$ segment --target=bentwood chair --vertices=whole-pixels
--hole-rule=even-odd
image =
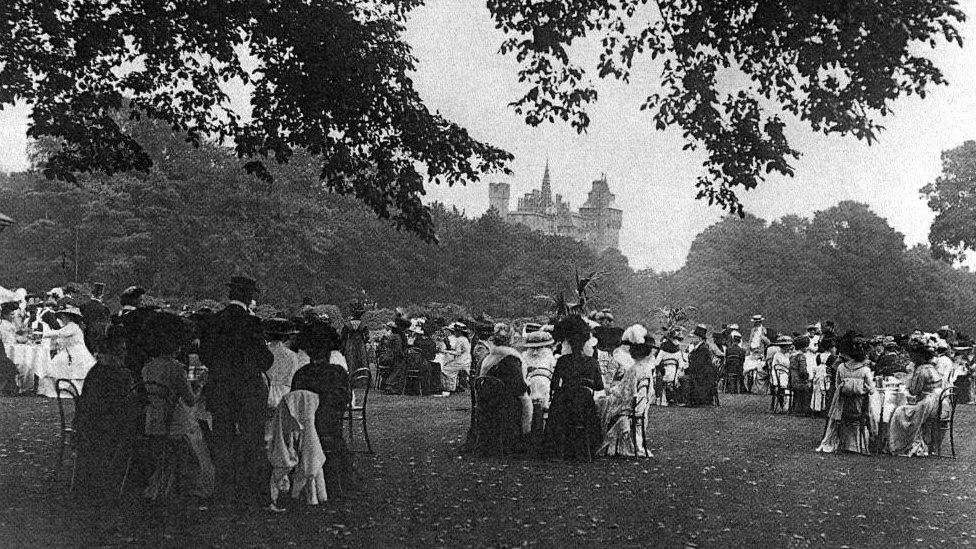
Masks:
[[[173,461],[177,450],[174,444],[169,444],[167,440],[161,440],[169,437],[149,435],[144,432],[144,421],[140,436],[134,438],[124,447],[117,449],[116,456],[124,454],[126,458],[126,462],[122,478],[119,487],[119,498],[123,495],[125,486],[137,455],[141,450],[147,455],[152,455],[155,468]],[[152,380],[133,384],[129,392],[129,398],[142,404],[144,418],[146,407],[155,401],[164,404],[164,423],[167,432],[172,424],[177,398],[168,387]],[[163,450],[163,455],[154,455],[155,451],[159,447]],[[165,444],[154,445],[157,440]]]
[[[76,438],[77,434],[72,425],[79,393],[74,383],[68,379],[56,379],[55,384],[55,390],[60,422],[60,439],[57,463],[53,476],[55,482],[60,478],[64,460],[65,452],[67,448],[76,446],[77,442]],[[69,492],[73,487],[75,474],[77,466],[77,460],[75,458],[69,486]],[[69,398],[71,403],[70,418],[67,408]]]
[[[954,445],[954,417],[956,410],[957,397],[955,387],[951,386],[942,390],[936,411],[936,414],[932,420],[939,435],[937,441],[935,450],[938,457],[942,457],[942,450],[945,433],[949,434],[951,456],[954,460],[956,456]]]
[[[630,418],[630,434],[636,457],[638,450],[638,432],[640,437],[644,457],[649,457],[649,453],[644,445],[646,441],[646,423],[645,419],[650,397],[652,382],[651,378],[643,378],[638,381],[634,397],[633,406],[628,410],[621,412],[620,416],[625,416]]]
[[[679,364],[678,360],[673,358],[666,358],[661,361],[659,368],[662,373],[662,377],[664,385],[662,391],[657,395],[656,404],[661,405],[666,403],[671,406],[677,404],[674,400],[677,394],[676,387]],[[666,373],[670,367],[676,373],[672,379],[668,379]]]
[[[361,420],[363,436],[367,447],[367,453],[371,454],[375,453],[372,448],[368,432],[367,421],[367,408],[368,398],[372,381],[372,376],[369,368],[366,367],[355,370],[350,377],[350,390],[352,395],[345,415],[348,425],[350,446],[352,445],[353,437],[354,420]]]
[[[409,348],[406,353],[406,357],[405,378],[402,390],[401,395],[406,394],[407,389],[411,384],[415,385],[420,396],[424,396],[424,386],[425,384],[423,379],[426,367],[426,363],[420,351],[414,348]]]

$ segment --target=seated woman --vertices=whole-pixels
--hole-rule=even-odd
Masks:
[[[495,325],[492,337],[488,341],[489,353],[482,362],[483,376],[475,381],[475,390],[477,394],[478,417],[475,423],[476,431],[471,450],[482,455],[500,455],[520,452],[524,450],[523,436],[529,432],[532,424],[532,402],[529,396],[529,388],[523,376],[522,362],[519,353],[510,346],[512,334],[511,328],[505,324],[500,323]]]
[[[175,358],[191,340],[190,327],[179,317],[174,314],[156,311],[147,318],[142,337],[142,348],[148,359],[141,373],[149,395],[145,416],[145,431],[153,440],[153,454],[156,459],[155,468],[146,491],[146,497],[153,500],[169,496],[207,498],[212,496],[214,488],[214,467],[199,424],[193,412],[193,406],[200,395],[199,389],[193,388],[187,378],[187,367]],[[163,386],[166,395],[161,395],[157,386]]]
[[[299,337],[299,345],[308,355],[310,362],[295,373],[291,383],[291,391],[308,390],[320,396],[315,415],[315,427],[320,439],[322,450],[326,453],[325,474],[327,492],[331,495],[360,489],[360,481],[353,468],[351,457],[344,440],[342,421],[352,397],[349,376],[345,368],[332,362],[332,352],[339,344],[339,336],[335,329],[324,321],[311,321],[304,326]]]
[[[77,400],[73,425],[77,438],[77,449],[74,493],[84,499],[92,501],[104,500],[115,492],[124,471],[120,470],[124,463],[113,463],[117,450],[125,449],[140,432],[141,409],[137,401],[129,396],[133,381],[130,371],[125,367],[125,335],[121,327],[112,325],[101,345],[96,364],[88,373],[84,391]]]
[[[685,357],[677,343],[681,338],[680,333],[672,332],[662,340],[659,351],[655,359],[655,368],[656,374],[655,389],[656,401],[665,406],[672,406],[678,404],[678,383],[686,368]]]
[[[540,330],[528,334],[525,340],[524,349],[521,355],[521,361],[526,373],[526,380],[530,392],[529,396],[533,406],[532,425],[532,430],[541,432],[542,426],[543,412],[549,408],[549,402],[551,383],[556,360],[552,348],[554,340],[551,334],[546,331]]]
[[[805,350],[809,345],[809,337],[801,336],[793,339],[793,349],[789,357],[789,380],[788,387],[792,395],[790,402],[790,414],[808,416],[810,413],[811,385],[808,369],[808,362]]]
[[[636,426],[633,421],[637,417],[644,417],[645,425],[652,391],[654,372],[654,359],[651,354],[655,347],[654,340],[642,325],[634,325],[627,329],[622,336],[622,342],[626,345],[633,360],[621,364],[622,378],[607,390],[607,398],[603,416],[605,431],[603,444],[599,451],[600,455],[638,457],[653,457],[645,448],[644,433],[635,431]]]
[[[845,361],[837,367],[834,396],[828,416],[828,422],[825,435],[816,451],[829,453],[846,452],[869,454],[870,433],[869,408],[868,396],[876,391],[873,374],[866,361],[865,342],[853,332],[849,332],[837,342],[838,355]]]
[[[935,366],[935,353],[923,340],[913,339],[906,343],[911,362],[916,365],[907,386],[908,393],[915,397],[915,404],[903,405],[895,408],[888,425],[888,450],[893,454],[907,456],[927,456],[933,443],[938,443],[939,431],[933,428],[930,419],[935,419],[944,380]]]
[[[571,457],[579,455],[581,447],[593,455],[601,444],[603,437],[597,410],[592,393],[604,390],[601,372],[596,359],[584,353],[584,349],[590,338],[590,328],[583,318],[577,315],[569,315],[558,322],[554,335],[557,340],[563,340],[568,344],[569,352],[560,356],[556,363],[551,389],[549,420],[546,429],[546,452],[551,457]]]

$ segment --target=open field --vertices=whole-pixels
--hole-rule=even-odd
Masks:
[[[448,398],[371,396],[371,434],[378,455],[356,455],[357,467],[367,481],[360,499],[336,499],[316,508],[293,509],[283,515],[218,503],[191,515],[185,525],[160,520],[134,494],[115,506],[78,508],[49,477],[56,459],[58,420],[55,400],[0,397],[0,547],[157,545],[178,547],[397,546],[681,547],[940,546],[976,545],[976,407],[961,406],[956,418],[957,460],[823,455],[813,452],[824,426],[821,420],[769,415],[765,396],[723,396],[723,406],[716,409],[654,409],[648,436],[654,459],[598,460],[592,464],[552,463],[520,459],[472,459],[459,457],[456,450],[468,424],[468,398],[465,394]]]

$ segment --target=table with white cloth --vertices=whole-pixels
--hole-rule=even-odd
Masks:
[[[43,378],[47,372],[51,361],[50,350],[50,346],[41,342],[32,342],[28,343],[18,343],[13,345],[13,355],[12,360],[17,367],[21,375],[36,375]]]
[[[879,423],[889,423],[894,411],[897,407],[908,403],[908,394],[903,383],[897,382],[887,382],[875,392],[869,396],[869,407],[871,422],[871,432],[877,435]]]

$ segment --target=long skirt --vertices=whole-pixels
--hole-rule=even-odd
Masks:
[[[154,500],[176,496],[180,497],[193,496],[201,498],[209,498],[214,492],[214,468],[207,447],[200,434],[153,437],[152,441],[154,461],[154,471],[145,492],[147,498]]]
[[[839,394],[835,394],[831,406],[825,434],[816,451],[828,453],[847,452],[870,455],[870,422],[867,418],[867,405],[863,397],[840,398]],[[857,418],[858,414],[862,418]]]
[[[565,387],[556,394],[551,403],[549,418],[546,428],[546,452],[550,457],[571,458],[581,458],[588,454],[593,456],[602,444],[603,437],[600,421],[592,393],[579,387]]]
[[[888,450],[895,455],[919,456],[927,456],[933,443],[938,443],[938,431],[929,420],[934,420],[937,409],[939,396],[938,392],[933,392],[920,401],[913,405],[903,405],[896,408],[892,414],[888,427]]]

